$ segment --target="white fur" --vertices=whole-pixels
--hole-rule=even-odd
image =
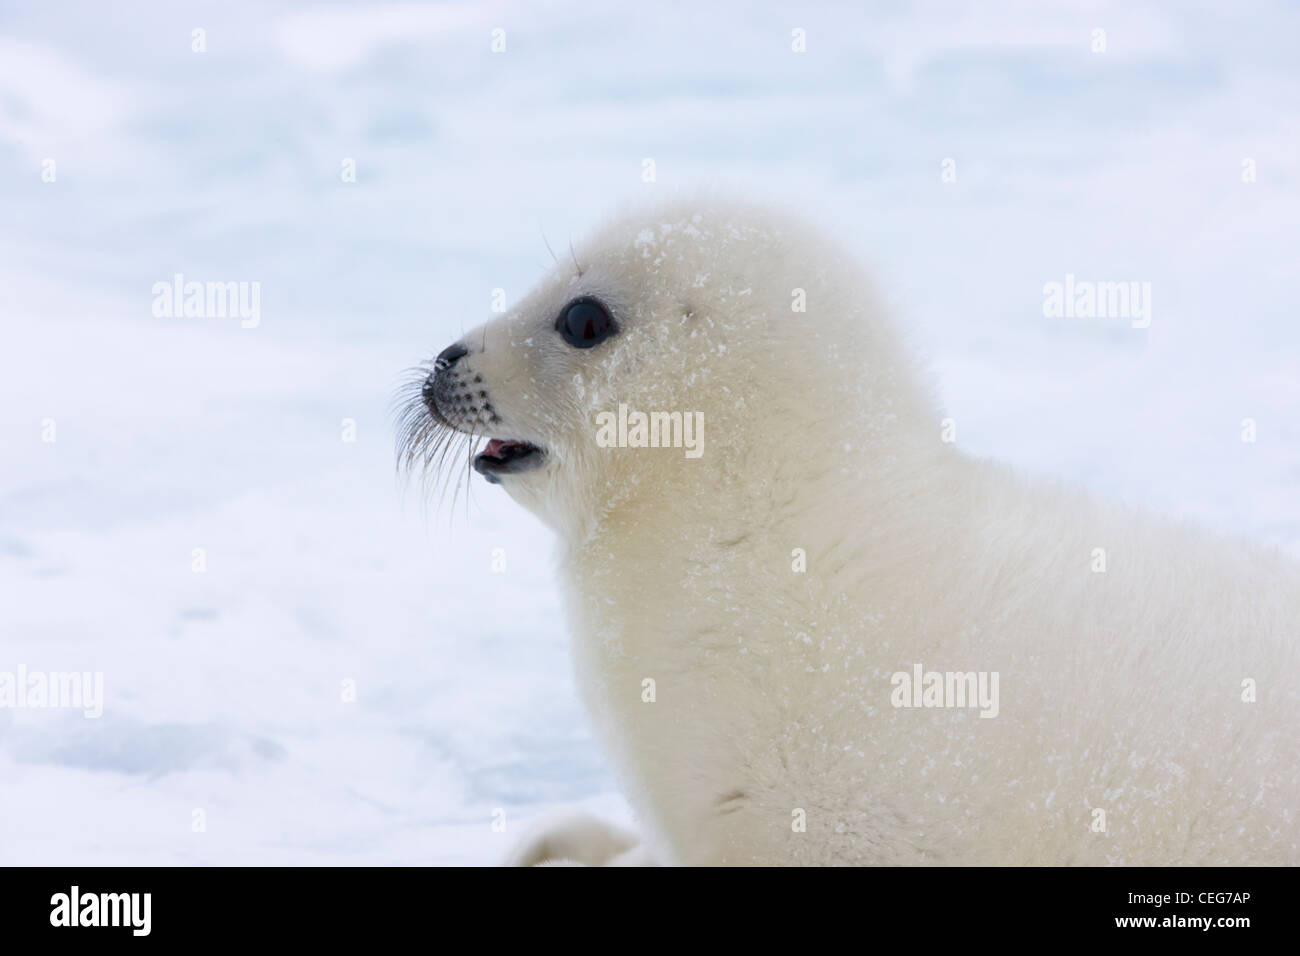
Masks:
[[[492,435],[541,443],[549,452],[546,468],[503,478],[503,488],[555,529],[581,694],[657,858],[679,864],[1251,864],[1298,863],[1300,574],[1277,554],[1100,504],[1074,492],[1028,481],[940,442],[940,417],[860,271],[832,244],[778,215],[744,206],[703,202],[655,208],[615,221],[575,252],[582,274],[566,261],[515,309],[464,338],[502,421]],[[634,409],[703,412],[705,453],[694,461],[677,449],[598,448],[594,416],[623,402]],[[981,720],[973,710],[893,708],[891,675],[920,663],[928,670],[999,672],[999,716]],[[560,307],[581,293],[609,302],[623,331],[596,349],[571,349],[553,329]],[[603,862],[622,853],[618,836],[570,826],[552,843],[580,862]],[[1242,680],[1257,681],[1258,702],[1242,702]],[[792,550],[807,552],[807,573],[792,571]],[[806,291],[807,312],[791,311],[795,288]],[[1107,571],[1093,571],[1093,549],[1106,549]],[[643,702],[644,680],[655,681],[656,702]],[[591,853],[572,846],[586,831]],[[802,810],[807,832],[791,827]]]

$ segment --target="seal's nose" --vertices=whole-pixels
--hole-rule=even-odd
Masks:
[[[436,369],[440,371],[447,369],[453,366],[459,359],[468,354],[468,350],[459,343],[455,343],[442,351],[436,358],[434,364]]]
[[[455,404],[456,394],[459,390],[459,374],[455,369],[456,363],[468,353],[468,349],[459,343],[455,343],[438,354],[433,364],[433,371],[426,380],[422,389],[422,396],[425,403],[436,415],[442,414],[441,409],[448,407],[447,403]]]

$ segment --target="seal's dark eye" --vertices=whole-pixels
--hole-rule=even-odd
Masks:
[[[617,332],[617,327],[606,308],[596,299],[589,297],[581,297],[568,303],[561,311],[556,322],[556,327],[567,343],[576,348],[590,348],[598,344]]]

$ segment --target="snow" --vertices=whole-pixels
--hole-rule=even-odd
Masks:
[[[575,698],[546,531],[477,477],[453,509],[440,510],[395,475],[390,400],[403,372],[487,317],[494,288],[520,299],[559,248],[626,202],[699,187],[782,202],[821,222],[865,262],[930,364],[961,447],[1300,553],[1300,326],[1295,320],[1300,211],[1295,7],[1201,10],[1122,2],[1045,10],[1030,1],[954,12],[948,4],[903,3],[879,12],[757,4],[603,7],[589,5],[153,3],[22,7],[6,12],[0,70],[0,670],[102,671],[106,703],[97,721],[70,710],[0,709],[0,864],[487,863],[500,858],[527,819],[569,804],[631,820]],[[1151,282],[1152,324],[1044,318],[1043,285],[1065,278]],[[178,273],[199,281],[260,282],[261,320],[153,317],[151,286]],[[807,30],[808,52],[791,52],[793,28]],[[1093,29],[1106,29],[1107,53],[1090,52]],[[1239,440],[1244,418],[1257,422],[1257,442]],[[205,29],[206,53],[192,53],[193,29]],[[956,160],[956,182],[940,181],[944,159]],[[1243,160],[1255,160],[1258,181],[1242,182]],[[506,52],[490,52],[495,28],[505,30]],[[655,159],[656,182],[642,182],[643,159]]]

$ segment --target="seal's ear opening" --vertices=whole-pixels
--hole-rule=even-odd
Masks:
[[[590,296],[583,296],[569,302],[560,312],[556,321],[556,329],[570,346],[577,348],[586,349],[598,345],[618,332],[618,327],[608,310],[598,299]]]

